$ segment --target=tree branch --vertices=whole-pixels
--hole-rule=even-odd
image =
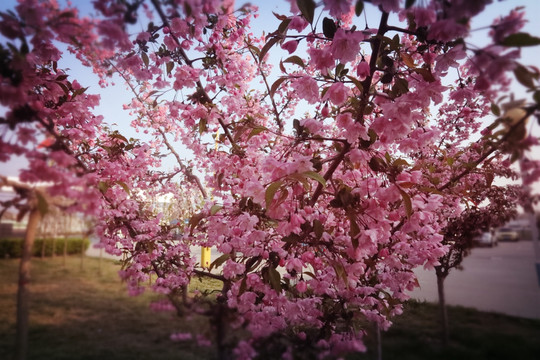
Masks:
[[[440,191],[447,189],[454,183],[470,173],[474,169],[478,167],[481,163],[493,153],[498,150],[519,127],[537,110],[537,106],[533,106],[525,108],[526,114],[517,122],[516,122],[502,138],[485,153],[470,166],[457,175],[451,178],[450,180],[440,187],[436,189]]]
[[[367,99],[372,82],[374,72],[376,71],[376,64],[381,45],[381,38],[387,30],[387,24],[389,13],[383,11],[381,18],[376,38],[373,44],[373,50],[370,62],[370,74],[362,83],[363,87],[361,107],[356,121],[360,121],[363,117],[364,110],[367,103]],[[326,172],[323,177],[327,181],[330,179],[340,164],[351,147],[350,143],[346,142],[342,150],[332,163]],[[323,185],[319,183],[309,203],[311,207],[316,203],[323,190]]]

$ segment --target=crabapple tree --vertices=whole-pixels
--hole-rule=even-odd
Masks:
[[[212,319],[214,340],[220,357],[254,358],[262,348],[287,358],[334,357],[348,352],[363,351],[366,320],[386,329],[418,283],[412,270],[419,266],[434,268],[449,249],[443,241],[446,228],[459,217],[479,187],[489,190],[495,177],[508,175],[511,162],[523,158],[538,140],[526,133],[526,119],[538,113],[540,97],[537,69],[519,64],[520,47],[540,44],[539,38],[520,31],[525,22],[523,8],[491,22],[488,45],[469,43],[470,19],[481,13],[490,1],[338,0],[291,0],[289,14],[261,14],[277,18],[279,25],[261,34],[252,33],[250,22],[258,15],[256,5],[237,6],[232,0],[95,0],[93,18],[70,6],[62,7],[53,1],[21,0],[15,9],[1,14],[1,104],[7,109],[1,119],[0,160],[5,161],[18,154],[29,161],[19,178],[28,183],[47,182],[50,195],[73,199],[68,208],[99,218],[96,230],[106,251],[126,258],[121,275],[134,295],[142,292],[150,275],[156,279],[150,287],[167,298],[166,308],[207,315]],[[91,68],[104,88],[120,78],[132,100],[124,105],[139,139],[129,138],[123,130],[111,130],[110,120],[98,114],[99,90],[86,88],[83,80],[62,67],[62,48],[83,65]],[[196,199],[187,224],[165,221],[155,199]],[[215,279],[221,284],[218,297],[210,298],[204,293],[187,294],[188,284],[195,278]],[[532,93],[524,103],[501,100],[514,77]],[[208,268],[202,267],[192,246],[215,247],[222,255]],[[250,336],[237,339],[225,335],[229,328],[244,328]],[[538,163],[529,161],[527,182],[539,177]],[[189,334],[174,334],[175,339],[191,338]],[[171,234],[181,231],[180,240]]]

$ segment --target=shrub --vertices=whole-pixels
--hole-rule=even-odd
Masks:
[[[67,241],[67,254],[79,254],[83,249],[86,250],[89,246],[90,241],[86,238],[60,238],[56,239],[54,253],[57,255],[62,255],[64,250],[64,242]],[[19,238],[13,238],[0,239],[0,258],[16,258],[21,257],[22,251],[23,240]],[[33,256],[41,256],[41,251],[44,240],[45,242],[45,256],[52,256],[53,246],[53,238],[46,238],[44,239],[40,238],[35,240],[32,253]]]

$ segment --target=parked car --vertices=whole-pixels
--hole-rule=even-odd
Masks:
[[[504,228],[500,228],[497,232],[497,236],[498,241],[518,241],[519,239],[519,232],[517,231],[513,228],[507,227],[502,227]]]
[[[477,246],[486,246],[493,247],[497,245],[498,245],[497,237],[492,234],[491,232],[487,231],[485,231],[478,235],[473,238],[473,243]]]

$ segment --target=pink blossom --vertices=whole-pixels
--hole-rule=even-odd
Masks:
[[[398,0],[371,0],[374,6],[375,5],[381,6],[384,11],[389,12],[395,12],[399,11],[400,7],[400,1]]]
[[[492,29],[490,30],[489,34],[493,39],[497,43],[501,43],[504,39],[510,35],[518,32],[525,24],[525,20],[523,18],[526,12],[522,11],[515,10],[511,11],[509,15],[500,18],[495,20],[492,25]]]
[[[359,53],[360,49],[360,42],[364,40],[365,36],[362,32],[358,31],[347,31],[341,28],[338,28],[334,36],[331,47],[331,50],[334,57],[344,63],[355,60]]]
[[[330,100],[334,105],[338,106],[344,104],[348,97],[350,89],[341,82],[336,82],[329,87],[323,99],[324,100]]]
[[[436,13],[433,8],[434,7],[427,7],[417,6],[412,9],[412,10],[414,14],[414,19],[417,26],[422,27],[428,26],[432,24],[436,21]]]
[[[293,16],[290,23],[289,24],[288,28],[296,31],[301,32],[307,27],[309,23],[301,16]]]
[[[248,360],[254,358],[257,354],[257,353],[253,348],[247,341],[243,340],[238,343],[237,347],[233,350],[236,359],[241,360]]]
[[[281,48],[289,52],[289,54],[291,54],[295,52],[299,42],[296,40],[293,40],[286,42],[281,45]]]
[[[311,58],[311,62],[316,68],[324,73],[327,73],[328,69],[334,67],[335,61],[333,60],[330,47],[326,47],[322,49],[311,48],[307,50]]]
[[[459,46],[452,47],[447,53],[440,55],[435,59],[436,65],[435,70],[438,72],[443,72],[447,71],[449,67],[457,68],[459,65],[458,60],[465,58],[466,54],[465,50],[462,45],[457,45]]]
[[[233,278],[238,275],[242,274],[245,270],[245,265],[240,263],[237,263],[231,260],[227,260],[223,267],[223,274],[225,278],[229,279]]]
[[[443,19],[436,22],[430,25],[428,32],[428,39],[433,40],[444,42],[448,42],[456,39],[465,35],[467,31],[467,29],[465,25],[458,23],[452,19]]]
[[[299,293],[305,293],[307,290],[307,283],[304,281],[299,281],[296,285],[296,289],[297,289]]]
[[[343,15],[351,11],[351,0],[324,0],[324,5],[325,3],[324,9],[328,11],[332,17],[339,18]]]
[[[140,32],[137,36],[136,41],[139,42],[145,42],[149,41],[151,34],[147,32]]]
[[[358,64],[357,69],[357,75],[361,81],[365,80],[367,77],[371,75],[371,72],[369,64],[365,61],[362,61]]]
[[[310,104],[314,104],[318,102],[320,98],[319,92],[319,88],[316,80],[310,77],[304,76],[297,79],[292,83],[292,87],[296,90],[300,98],[304,99],[310,103]]]

